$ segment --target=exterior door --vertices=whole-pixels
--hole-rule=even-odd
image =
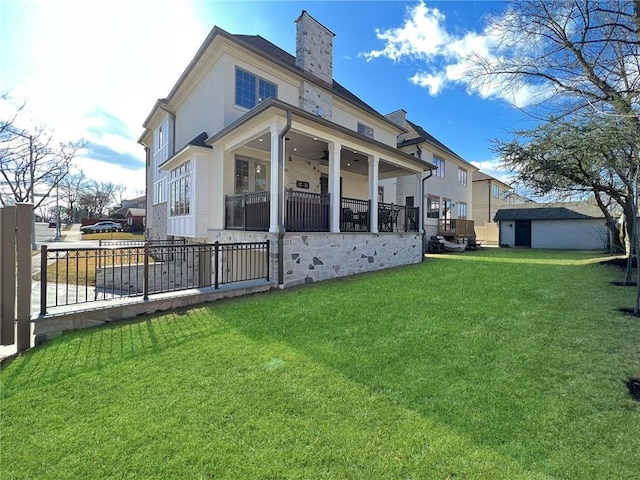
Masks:
[[[515,221],[515,246],[531,247],[531,221]]]

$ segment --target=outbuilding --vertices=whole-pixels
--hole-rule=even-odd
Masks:
[[[582,250],[605,249],[608,243],[609,234],[604,215],[598,206],[583,202],[560,202],[558,203],[531,203],[501,207],[496,213],[494,220],[499,223],[499,242],[501,246],[558,249],[571,249]]]

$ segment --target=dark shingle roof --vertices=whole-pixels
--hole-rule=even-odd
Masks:
[[[201,147],[208,148],[212,148],[204,142],[208,137],[207,132],[203,132],[190,141],[189,140],[188,145],[196,146]]]
[[[293,69],[298,71],[302,76],[306,74],[303,69],[297,66],[295,57],[269,41],[258,35],[228,34],[232,37],[241,42],[246,44],[263,53],[265,56],[284,64]],[[327,86],[337,95],[367,111],[388,121],[384,116],[359,98],[336,81],[332,79],[332,84]]]
[[[406,140],[399,142],[398,147],[407,146],[425,142],[429,143],[462,160],[462,158],[445,145],[423,129],[422,127],[408,120],[407,119],[407,123],[415,130],[419,137]]]
[[[582,202],[557,202],[559,203],[535,204],[529,203],[502,207],[497,211],[494,219],[497,221],[520,220],[553,220],[576,219],[591,219],[604,218],[604,215],[598,206]]]

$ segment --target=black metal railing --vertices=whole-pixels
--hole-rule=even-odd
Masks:
[[[263,191],[229,196],[225,196],[225,228],[233,230],[262,231],[267,231],[269,228],[270,210],[270,193],[267,191]]]
[[[352,232],[369,231],[370,219],[370,200],[364,200],[344,197],[341,199],[340,222],[340,230],[343,232]]]
[[[329,232],[329,208],[330,198],[329,194],[321,194],[297,191],[288,188],[285,193],[285,230],[292,232]]]
[[[49,248],[43,244],[41,252],[40,290],[41,294],[40,312],[43,316],[49,307],[70,305],[110,299],[141,296],[146,299],[155,294],[210,286],[216,288],[224,284],[249,280],[265,279],[269,282],[269,241],[264,242],[196,244],[147,242],[142,246],[136,243],[91,248]]]
[[[378,227],[380,232],[417,232],[418,228],[419,208],[393,204],[389,203],[379,203],[378,208]]]

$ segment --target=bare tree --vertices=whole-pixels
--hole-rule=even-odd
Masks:
[[[18,202],[29,202],[33,201],[35,209],[50,196],[60,181],[67,175],[72,164],[80,149],[84,147],[84,142],[66,142],[56,144],[53,138],[53,132],[42,126],[36,128],[32,131],[27,131],[16,126],[16,120],[24,105],[17,108],[15,114],[5,120],[0,120],[0,178],[2,182],[0,186],[0,201],[2,205]]]
[[[60,183],[60,187],[64,201],[68,207],[69,215],[74,221],[78,221],[78,203],[81,195],[88,188],[88,180],[82,171],[75,173],[71,173],[62,179]]]
[[[116,185],[111,182],[105,182],[89,181],[85,190],[84,188],[78,199],[78,206],[85,209],[89,217],[102,217],[107,213],[109,208],[114,202]]]

